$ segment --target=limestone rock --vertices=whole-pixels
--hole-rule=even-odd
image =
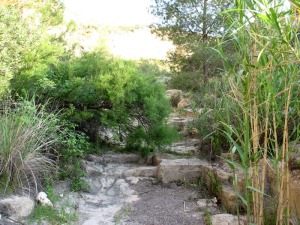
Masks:
[[[191,100],[189,98],[185,98],[183,99],[177,104],[177,108],[179,109],[183,109],[188,108],[191,104]]]
[[[158,166],[161,162],[162,161],[160,155],[157,153],[155,153],[152,157],[152,163],[154,166]]]
[[[180,116],[176,113],[172,113],[169,118],[167,122],[167,124],[168,124],[174,127],[177,127],[178,131],[185,131],[183,130],[187,129],[188,124],[193,122],[195,119],[195,117],[187,116]]]
[[[110,154],[106,154],[102,156],[90,155],[87,156],[87,160],[92,161],[98,163],[106,164],[109,163],[138,163],[140,159],[140,156],[136,154],[130,153],[132,154],[118,154],[112,153]]]
[[[289,146],[289,150],[291,153],[289,160],[289,164],[291,169],[300,169],[300,142],[298,143],[290,143]]]
[[[34,208],[34,201],[31,199],[27,197],[23,196],[22,197],[16,196],[11,196],[13,197],[5,198],[0,200],[0,214],[4,216],[7,216],[14,220],[18,220],[31,214]]]
[[[151,166],[146,167],[138,167],[127,170],[123,172],[123,176],[128,177],[156,177],[157,175],[157,167],[155,166]]]
[[[96,163],[95,162],[85,161],[87,160],[82,160],[82,163],[83,169],[89,177],[90,176],[101,176],[104,172],[104,167],[100,165],[96,165]]]
[[[140,179],[139,177],[126,177],[125,180],[131,184],[134,185],[138,183]]]
[[[212,225],[245,225],[247,224],[244,218],[240,218],[240,222],[239,224],[238,217],[230,214],[216,214],[218,215],[213,215],[211,219]]]
[[[163,183],[168,183],[170,182],[179,180],[184,181],[189,180],[187,181],[195,180],[201,177],[206,173],[208,168],[211,167],[208,163],[202,160],[195,158],[192,158],[188,159],[181,159],[171,160],[163,159],[158,168],[158,178],[162,180]]]
[[[208,209],[206,208],[217,207],[217,199],[215,198],[211,199],[199,199],[197,202],[198,205],[201,210],[203,209],[206,210]]]
[[[227,185],[222,185],[220,192],[220,198],[222,205],[224,205],[228,212],[233,213],[235,213],[237,207],[237,203],[236,194],[234,190],[231,186]]]
[[[53,207],[53,206],[52,202],[48,199],[47,194],[44,192],[39,192],[36,198],[37,202],[38,202],[42,205],[50,206]]]
[[[193,155],[197,154],[199,150],[199,145],[200,147],[201,143],[199,139],[190,139],[185,141],[174,143],[170,146],[170,150],[180,154],[184,154]]]
[[[297,215],[299,218],[300,216],[300,210],[299,212],[300,207],[300,203],[299,199],[300,193],[300,170],[295,170],[290,172],[290,176],[288,185],[289,187],[289,195],[291,211]]]
[[[213,171],[213,173],[218,181],[220,181],[220,183],[225,184],[231,183],[231,181],[233,178],[233,174],[229,172],[227,172],[221,169],[222,168],[215,167]]]

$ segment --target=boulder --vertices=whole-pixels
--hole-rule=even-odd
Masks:
[[[0,200],[0,215],[8,217],[14,220],[18,220],[24,217],[25,217],[29,216],[32,212],[34,208],[34,201],[28,197],[22,196],[11,196],[13,197],[5,198]]]
[[[245,225],[247,224],[244,217],[240,217],[240,222],[238,218],[239,217],[229,214],[216,214],[218,215],[213,215],[211,219],[212,225]]]

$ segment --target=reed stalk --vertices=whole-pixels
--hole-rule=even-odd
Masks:
[[[224,124],[224,133],[232,145],[231,154],[238,154],[239,160],[226,160],[234,172],[238,168],[242,169],[244,176],[244,190],[236,193],[242,201],[247,213],[248,224],[262,225],[266,223],[264,216],[266,199],[272,194],[274,203],[277,207],[276,213],[276,225],[288,224],[291,216],[289,198],[289,143],[292,137],[290,133],[299,135],[298,125],[292,121],[299,120],[298,104],[292,99],[300,97],[299,87],[295,88],[300,79],[299,68],[299,37],[298,32],[300,3],[295,0],[291,0],[292,9],[283,8],[284,1],[280,0],[267,1],[261,0],[250,0],[246,1],[236,0],[236,9],[226,13],[234,13],[233,25],[226,38],[233,40],[240,55],[237,65],[231,67],[228,71],[231,90],[227,97],[234,102],[233,107],[237,115],[233,115],[235,124]],[[266,189],[267,177],[269,173],[276,173],[275,185],[271,192]],[[220,49],[221,54],[226,61],[225,56]],[[297,141],[300,137],[293,136]]]

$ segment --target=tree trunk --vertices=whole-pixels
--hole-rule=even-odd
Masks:
[[[202,33],[203,37],[202,38],[203,45],[204,47],[207,41],[207,0],[204,0],[203,11],[203,35]],[[206,62],[204,62],[202,67],[203,79],[204,83],[207,83],[207,73]]]

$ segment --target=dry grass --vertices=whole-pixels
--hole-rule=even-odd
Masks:
[[[55,130],[55,118],[50,115],[44,115],[41,110],[38,114],[36,106],[22,106],[22,107],[14,111],[8,109],[3,111],[0,115],[0,187],[4,188],[5,193],[9,190],[21,190],[30,193],[38,192],[39,187],[43,182],[47,174],[55,168],[55,163],[49,156],[50,149],[56,140],[52,134]]]

